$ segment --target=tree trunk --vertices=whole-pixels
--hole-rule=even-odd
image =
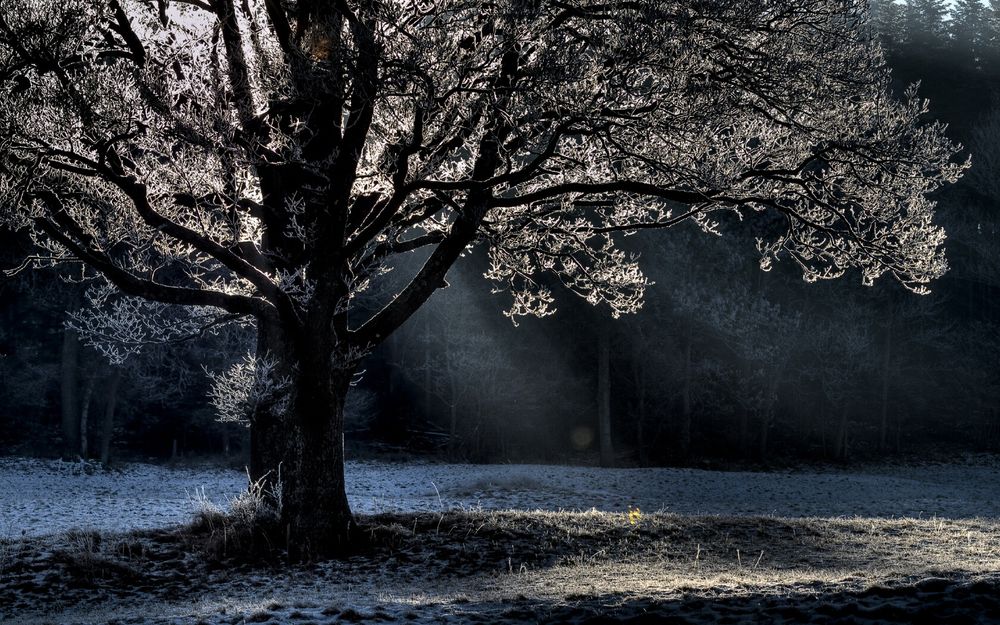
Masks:
[[[820,453],[822,457],[827,457],[829,453],[828,448],[828,440],[827,436],[828,432],[828,428],[826,418],[826,403],[821,396],[819,403],[818,416],[819,418],[817,427],[820,437]]]
[[[354,523],[346,493],[344,466],[344,406],[350,382],[350,374],[326,371],[303,372],[295,389],[293,443],[286,467],[281,473],[282,510],[281,516],[289,542],[289,550],[296,557],[307,559],[319,555],[343,552],[349,547],[354,528]]]
[[[107,395],[104,413],[101,426],[100,455],[100,460],[103,465],[108,465],[110,461],[110,450],[114,427],[114,419],[116,410],[118,391],[122,375],[122,371],[119,367],[115,367],[110,380]]]
[[[640,354],[637,349],[633,356],[633,366],[634,382],[636,402],[636,440],[638,461],[640,466],[648,466],[648,453],[645,438],[644,425],[646,413],[646,390],[645,371]]]
[[[741,457],[745,460],[750,459],[749,424],[749,410],[745,407],[741,407],[739,419],[739,445]]]
[[[78,386],[79,341],[75,330],[64,329],[61,357],[61,410],[62,418],[61,422],[63,445],[62,453],[65,458],[69,458],[75,455],[79,449],[79,435]]]
[[[751,408],[745,401],[739,408],[740,412],[738,420],[738,442],[739,452],[743,460],[750,460],[752,457],[752,451],[750,437],[750,418]],[[743,376],[742,383],[751,388],[754,377],[754,372],[752,367],[749,362],[743,363]],[[741,389],[742,393],[747,391]]]
[[[758,443],[758,454],[761,462],[766,462],[768,453],[769,434],[774,422],[777,389],[779,380],[779,375],[776,370],[772,370],[769,375],[766,390],[765,404],[761,414],[761,424],[760,437]]]
[[[457,401],[454,396],[453,391],[451,402],[449,406],[449,428],[448,451],[449,459],[454,460],[458,458],[458,428]],[[451,386],[454,387],[454,381]]]
[[[431,316],[429,311],[425,311],[424,322],[424,352],[423,375],[423,389],[424,393],[423,404],[423,418],[427,424],[433,423],[432,400],[432,360],[431,347],[433,341],[431,327]]]
[[[89,412],[92,397],[96,379],[96,375],[90,375],[87,380],[81,405],[80,424],[80,447],[79,452],[81,458],[87,459],[89,451],[88,446]]]
[[[600,456],[600,466],[605,467],[614,466],[615,461],[611,433],[610,384],[610,342],[609,331],[605,326],[600,329],[598,368],[598,421]]]
[[[846,400],[841,412],[841,416],[838,425],[837,435],[835,441],[835,459],[842,461],[847,460],[848,450],[848,427],[849,421],[848,416],[849,412]]]
[[[887,448],[888,440],[888,408],[890,373],[893,343],[893,317],[894,313],[890,303],[890,308],[887,323],[882,366],[882,379],[880,414],[879,445],[879,450],[884,452]]]
[[[769,403],[762,412],[760,424],[760,428],[758,444],[758,460],[763,463],[767,461],[768,443],[768,437],[771,425],[772,411]]]
[[[897,412],[896,420],[895,437],[895,451],[898,455],[902,450],[902,437],[903,417],[902,413]]]
[[[291,341],[278,325],[258,322],[258,358],[267,358],[276,363],[275,376],[288,382],[277,395],[257,406],[251,425],[251,478],[261,482],[265,495],[279,508],[280,524],[278,540],[285,542],[292,558],[307,559],[322,555],[343,552],[349,548],[355,527],[346,494],[344,468],[344,407],[354,369],[335,368],[330,338],[314,337]]]
[[[678,440],[680,454],[683,459],[689,458],[691,445],[692,419],[691,387],[692,383],[692,341],[689,337],[685,339],[684,352],[684,362],[682,388],[682,409]]]
[[[285,448],[287,443],[282,402],[287,401],[288,397],[274,397],[256,406],[250,425],[250,479],[255,482],[271,482],[271,490],[276,486],[281,467],[286,455]],[[273,360],[278,366],[276,373],[279,377],[291,379],[295,364],[291,346],[279,324],[274,321],[258,320],[256,358]]]

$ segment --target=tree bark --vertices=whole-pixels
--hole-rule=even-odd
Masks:
[[[305,333],[294,341],[278,325],[258,323],[258,358],[268,358],[276,364],[275,375],[286,383],[278,395],[257,406],[251,424],[251,479],[260,482],[265,495],[278,509],[280,520],[279,540],[286,541],[290,555],[297,559],[308,559],[327,554],[341,553],[349,549],[355,527],[347,497],[344,470],[344,408],[354,368],[335,367],[335,348],[330,337],[307,338]]]
[[[108,465],[110,461],[110,450],[114,427],[114,421],[117,404],[118,392],[122,375],[122,369],[115,366],[109,384],[101,428],[100,453],[100,460],[103,465]]]
[[[639,350],[635,350],[633,357],[633,369],[636,405],[636,440],[638,461],[640,466],[648,466],[648,455],[644,429],[644,425],[646,414],[646,378],[644,366],[642,362]]]
[[[746,407],[742,407],[740,411],[739,420],[739,445],[741,457],[745,460],[750,459],[751,451],[749,437],[749,411]]]
[[[610,380],[610,343],[609,330],[603,326],[600,331],[599,343],[598,382],[598,421],[600,456],[600,463],[602,467],[609,467],[614,466],[615,462],[611,433]]]
[[[250,479],[255,482],[263,481],[271,481],[273,489],[277,482],[281,464],[285,459],[286,435],[281,405],[283,398],[271,398],[274,400],[257,405],[251,419],[250,428]],[[278,321],[271,319],[258,320],[257,335],[256,358],[273,360],[278,365],[277,376],[291,378],[295,365],[294,355],[290,342]]]
[[[689,336],[685,339],[684,352],[684,361],[682,391],[682,409],[678,440],[679,451],[682,458],[686,459],[690,456],[692,425],[692,407],[691,396],[692,374],[692,341]]]
[[[888,413],[889,393],[890,375],[892,358],[893,340],[893,331],[894,311],[890,305],[887,323],[882,366],[882,381],[880,404],[879,450],[884,452],[887,448],[888,440]]]
[[[775,413],[776,397],[779,379],[779,374],[776,368],[771,370],[767,380],[765,403],[761,415],[761,422],[760,437],[758,443],[758,454],[761,462],[766,462],[768,453],[769,434],[774,422]]]
[[[79,437],[78,384],[79,341],[75,330],[65,329],[63,335],[63,342],[61,356],[61,424],[63,444],[62,454],[66,458],[71,458],[79,451]]]
[[[88,376],[81,404],[81,410],[79,423],[80,427],[80,444],[79,453],[81,458],[87,459],[89,451],[88,444],[89,415],[91,400],[97,376],[93,374]]]
[[[294,406],[294,443],[288,455],[289,470],[281,472],[282,511],[281,518],[286,528],[290,551],[295,557],[307,559],[319,555],[344,552],[350,545],[355,526],[347,497],[344,469],[344,407],[350,381],[349,372],[305,371],[298,381]]]
[[[451,402],[449,406],[449,428],[448,451],[449,459],[456,460],[458,456],[459,443],[458,436],[458,426],[457,401],[453,389]],[[454,378],[452,378],[452,388],[454,388]]]
[[[424,320],[424,334],[423,391],[424,395],[423,400],[423,418],[427,424],[433,423],[432,402],[432,361],[431,346],[433,342],[431,328],[431,316],[429,311],[425,311]]]
[[[751,407],[745,403],[739,407],[740,411],[738,422],[738,445],[741,457],[745,460],[750,460],[752,457],[752,451],[750,437],[750,419]],[[754,373],[752,366],[748,362],[743,364],[743,380],[745,384],[754,379]]]
[[[838,425],[837,435],[835,441],[835,459],[842,461],[847,460],[848,450],[848,429],[849,421],[848,417],[849,413],[846,401],[842,408],[841,415]]]
[[[772,410],[769,403],[762,412],[760,423],[760,428],[758,444],[758,460],[763,463],[767,461],[768,443],[768,439],[769,431],[771,426]]]

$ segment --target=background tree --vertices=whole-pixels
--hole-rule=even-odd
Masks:
[[[873,22],[883,42],[896,49],[907,41],[907,14],[905,5],[891,0],[874,0],[872,4]]]
[[[357,363],[409,319],[445,281],[445,275],[471,244],[485,244],[490,254],[488,277],[510,290],[510,317],[551,314],[554,300],[543,275],[616,315],[637,311],[648,283],[634,258],[618,247],[615,233],[667,227],[689,219],[712,231],[719,210],[766,224],[758,242],[764,268],[783,255],[798,263],[808,280],[837,277],[856,267],[867,284],[886,273],[920,293],[946,268],[928,194],[962,174],[941,125],[920,123],[926,105],[911,93],[900,103],[889,94],[888,74],[867,26],[867,1],[853,0],[700,3],[643,1],[621,4],[506,1],[484,5],[457,0],[432,4],[367,1],[285,5],[277,2],[126,2],[1,0],[0,5],[0,128],[0,191],[7,224],[31,232],[46,263],[81,262],[128,297],[147,300],[152,318],[171,318],[162,306],[187,306],[205,326],[249,316],[258,330],[254,363],[269,370],[268,401],[257,402],[251,425],[252,476],[282,485],[282,522],[296,552],[322,552],[342,547],[353,523],[343,484],[343,410]],[[360,307],[354,301],[400,254],[429,249],[421,269],[381,307]]]
[[[962,60],[979,68],[984,61],[989,35],[989,9],[979,0],[958,0],[951,14],[951,18],[948,24],[951,38],[951,45]]]
[[[948,29],[945,19],[948,15],[948,7],[945,0],[906,0],[904,18],[907,45],[924,55],[929,55],[942,50],[946,47],[948,38]]]

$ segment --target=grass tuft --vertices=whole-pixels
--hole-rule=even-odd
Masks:
[[[281,509],[280,478],[276,485],[269,488],[263,479],[251,482],[246,490],[230,499],[227,511],[205,497],[203,492],[197,496],[198,508],[191,523],[186,526],[185,533],[191,536],[197,548],[213,562],[234,560],[270,558],[280,552],[284,540],[280,522]]]
[[[106,535],[94,530],[72,530],[66,533],[60,547],[54,554],[57,561],[61,561],[70,577],[77,582],[92,583],[99,581],[133,581],[140,578],[141,574],[136,562],[142,553],[142,547],[127,535]]]

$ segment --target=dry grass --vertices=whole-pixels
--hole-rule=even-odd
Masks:
[[[384,515],[370,519],[370,530],[397,558],[456,573],[497,573],[521,592],[532,586],[542,595],[559,594],[589,578],[589,592],[601,594],[625,587],[643,592],[791,585],[815,582],[870,584],[929,575],[991,573],[1000,571],[1000,524],[996,520],[892,519],[796,519],[761,517],[688,517],[665,514],[645,514],[634,524],[627,513],[592,513],[525,512],[449,513],[421,515]]]
[[[484,616],[482,622],[513,619],[503,611],[514,605],[529,606],[520,620],[533,623],[550,610],[600,610],[616,606],[638,613],[653,605],[698,610],[696,602],[729,603],[731,610],[753,614],[759,599],[794,601],[807,613],[815,596],[847,606],[862,600],[877,607],[881,590],[907,597],[913,606],[924,600],[928,577],[956,579],[947,592],[987,579],[979,596],[993,595],[1000,578],[1000,523],[996,520],[892,519],[798,519],[759,517],[689,517],[661,514],[525,512],[451,512],[362,517],[359,521],[370,537],[367,554],[349,559],[294,565],[281,564],[280,555],[249,568],[231,553],[247,547],[236,540],[252,540],[252,534],[241,534],[262,512],[246,501],[247,509],[228,514],[205,507],[194,526],[144,534],[117,535],[77,532],[45,540],[25,541],[17,557],[30,566],[0,582],[0,598],[6,592],[22,606],[45,606],[46,613],[18,607],[43,623],[55,609],[70,614],[81,600],[100,596],[112,614],[132,614],[124,607],[136,601],[156,600],[174,612],[192,609],[177,598],[200,595],[199,612],[216,614],[220,608],[251,617],[277,611],[260,602],[278,600],[285,606],[301,606],[315,618],[326,605],[357,605],[369,612],[388,605],[401,615],[412,609],[423,614],[445,615],[464,610]],[[66,571],[76,578],[89,577],[94,583],[69,589],[60,584]],[[698,623],[715,622],[709,611]]]
[[[56,560],[63,562],[66,571],[73,580],[87,584],[100,580],[110,580],[118,582],[126,582],[137,579],[140,575],[138,563],[145,559],[145,549],[142,542],[132,535],[103,534],[99,532],[74,530],[66,533],[53,553]]]
[[[272,556],[277,552],[278,536],[280,532],[280,496],[266,490],[265,484],[262,480],[257,482],[250,482],[248,489],[238,494],[229,501],[228,510],[224,510],[206,498],[203,492],[197,500],[198,509],[191,523],[182,530],[181,534],[187,537],[202,555],[215,562],[223,561],[236,556],[255,560]]]

